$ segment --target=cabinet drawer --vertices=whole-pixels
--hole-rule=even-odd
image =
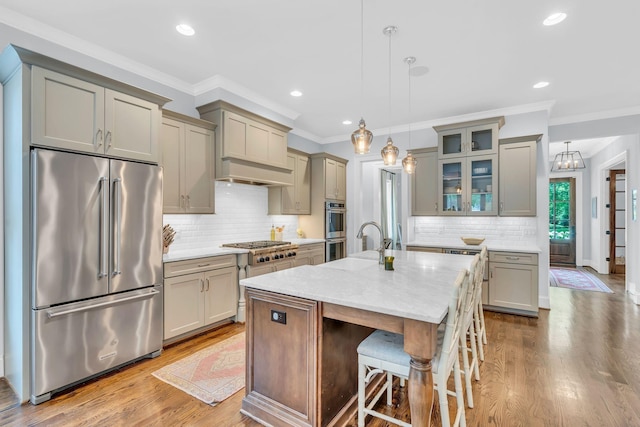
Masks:
[[[236,255],[223,255],[221,256],[207,257],[181,261],[169,262],[164,264],[164,276],[165,278],[215,269],[233,266],[236,266]]]
[[[325,244],[323,243],[313,243],[315,244],[311,244],[299,245],[297,252],[298,255],[308,255],[309,252],[316,251],[322,251],[324,254],[324,248]]]
[[[515,263],[520,264],[525,264],[538,265],[538,255],[530,253],[522,253],[500,252],[493,252],[489,251],[489,262]]]

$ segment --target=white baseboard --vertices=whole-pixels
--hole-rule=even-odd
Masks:
[[[629,282],[628,285],[628,294],[630,298],[636,305],[640,305],[640,291],[634,282]]]
[[[548,297],[539,297],[539,308],[548,309],[550,309],[550,298]]]

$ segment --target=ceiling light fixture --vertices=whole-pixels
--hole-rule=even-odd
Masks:
[[[417,164],[417,160],[412,156],[411,150],[411,122],[412,118],[411,113],[411,79],[412,73],[411,67],[416,61],[416,57],[408,57],[404,58],[404,62],[408,65],[409,93],[409,149],[406,157],[402,161],[404,171],[408,174],[414,174]]]
[[[186,24],[180,24],[176,26],[176,30],[181,34],[187,36],[192,36],[195,34],[195,30],[190,25]]]
[[[572,141],[565,141],[566,147],[566,151],[556,154],[552,167],[551,172],[560,171],[574,171],[577,169],[582,169],[586,168],[586,166],[581,155],[579,151],[569,151],[569,145]]]
[[[545,81],[541,81],[533,85],[533,88],[538,89],[546,87],[549,85],[549,82]]]
[[[388,95],[389,133],[386,146],[381,151],[381,155],[384,161],[384,164],[388,166],[395,165],[399,153],[399,149],[393,145],[393,141],[390,134],[391,112],[391,38],[397,31],[397,27],[393,26],[388,26],[383,29],[383,34],[389,37],[388,79]]]
[[[297,90],[294,90],[290,92],[290,95],[294,97],[299,97],[303,95],[301,91]]]
[[[344,125],[351,125],[352,123],[352,121],[350,120],[345,120],[341,123]]]
[[[364,154],[368,153],[373,139],[373,135],[370,131],[366,129],[366,125],[363,117],[364,95],[364,48],[364,0],[361,0],[361,56],[360,60],[361,70],[361,97],[360,101],[361,107],[361,118],[359,122],[359,128],[351,134],[351,140],[356,154]]]
[[[562,12],[556,12],[558,13],[554,13],[549,16],[543,21],[543,25],[548,26],[552,26],[564,21],[567,16],[567,14]]]

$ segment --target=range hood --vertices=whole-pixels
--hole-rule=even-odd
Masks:
[[[287,147],[287,135],[291,128],[230,104],[221,100],[197,107],[201,118],[212,122],[216,125],[215,136],[215,180],[237,182],[258,185],[285,186],[294,184],[293,171],[294,165],[288,164]]]
[[[294,184],[293,171],[288,169],[277,168],[266,165],[234,158],[224,158],[216,162],[216,180],[256,185],[279,186],[288,186]]]

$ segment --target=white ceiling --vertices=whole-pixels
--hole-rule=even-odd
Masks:
[[[98,3],[84,0],[0,0],[0,22],[134,71],[196,96],[219,85],[292,119],[296,132],[320,143],[345,139],[356,127],[362,111],[370,129],[386,132],[389,127],[529,104],[551,105],[551,124],[640,112],[640,58],[636,47],[640,37],[640,0],[547,0],[525,1],[501,0],[461,0],[439,1],[409,0],[366,0],[364,6],[364,103],[361,99],[360,58],[361,13],[359,0],[228,0],[204,1],[146,0],[111,0]],[[392,111],[389,115],[388,39],[381,30],[390,24],[400,28],[392,40],[391,103]],[[414,67],[429,68],[425,75],[413,77],[410,109],[408,68],[401,59],[410,55],[418,58]],[[558,26],[543,27],[542,20],[555,11],[565,11],[569,17]],[[189,38],[179,35],[173,28],[182,21],[194,26],[197,35]],[[542,79],[551,82],[547,88],[535,90],[531,86]],[[295,99],[288,94],[292,89],[300,89],[305,95]],[[346,126],[340,122],[350,118],[355,124]]]

